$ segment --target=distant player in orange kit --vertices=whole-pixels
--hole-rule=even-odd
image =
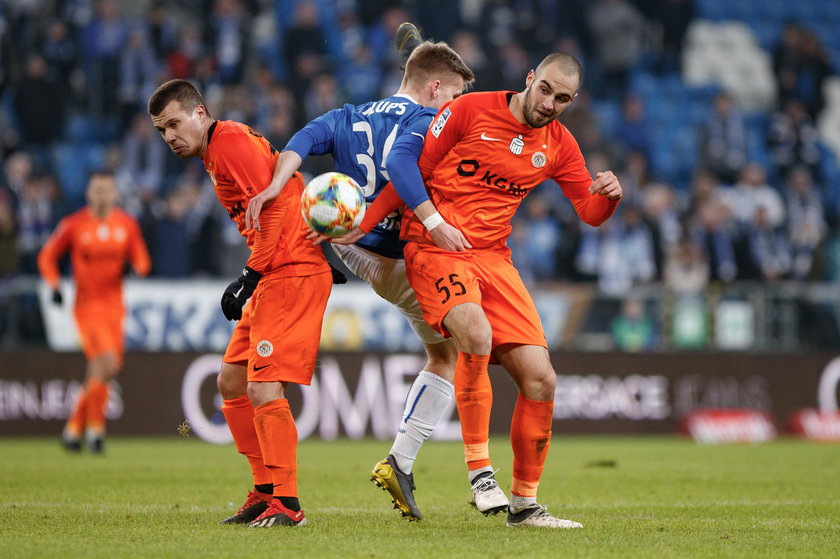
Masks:
[[[116,206],[118,188],[111,172],[97,172],[90,177],[86,194],[88,204],[61,221],[38,255],[38,270],[52,289],[52,301],[59,305],[63,303],[58,265],[58,260],[69,251],[76,288],[74,313],[87,363],[85,386],[63,431],[62,439],[67,450],[81,451],[81,437],[85,435],[90,452],[102,453],[105,433],[105,407],[108,396],[108,382],[116,376],[123,363],[123,325],[124,309],[122,293],[122,278],[126,262],[130,262],[136,273],[142,276],[149,274],[151,261],[138,224],[134,218]]]

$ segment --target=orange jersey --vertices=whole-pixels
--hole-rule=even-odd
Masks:
[[[69,250],[73,274],[76,284],[76,309],[104,303],[122,306],[122,278],[126,262],[130,262],[135,271],[140,275],[148,274],[152,264],[138,224],[135,219],[122,210],[114,208],[105,219],[96,217],[85,207],[61,220],[56,229],[42,248],[38,256],[39,271],[47,283],[54,289],[58,287],[60,278],[57,261]]]
[[[216,121],[209,129],[208,145],[202,160],[214,186],[218,198],[245,238],[251,254],[246,265],[264,275],[276,274],[283,277],[312,275],[329,269],[321,247],[306,239],[309,231],[301,216],[300,200],[304,186],[303,178],[298,172],[286,183],[277,199],[265,205],[260,215],[261,230],[246,230],[244,221],[245,211],[251,198],[266,188],[271,181],[279,154],[265,138],[244,124],[232,121]]]
[[[570,200],[583,221],[591,225],[599,225],[612,214],[618,202],[587,192],[592,181],[577,143],[569,131],[556,120],[541,128],[532,128],[519,122],[508,107],[513,92],[497,91],[463,95],[443,107],[428,130],[419,162],[419,166],[432,201],[446,222],[460,230],[475,249],[506,249],[506,241],[511,231],[511,220],[522,201],[534,188],[547,179],[556,181]],[[412,212],[407,212],[403,222],[401,238],[427,243],[432,242],[423,226]]]

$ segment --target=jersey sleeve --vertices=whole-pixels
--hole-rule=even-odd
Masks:
[[[151,269],[151,261],[147,246],[144,240],[139,226],[136,220],[128,218],[129,240],[129,258],[132,267],[137,275],[142,276],[147,276]]]
[[[295,151],[303,160],[310,154],[320,155],[331,153],[334,144],[335,132],[337,124],[344,113],[344,109],[333,109],[311,121],[293,136],[286,145],[283,151]]]
[[[469,105],[463,101],[467,96],[462,96],[443,106],[434,119],[425,136],[425,144],[418,164],[423,178],[429,177],[437,165],[449,152],[453,147],[464,135],[467,131],[470,113]]]
[[[610,200],[604,196],[590,194],[588,190],[593,181],[586,166],[584,158],[577,143],[572,135],[565,129],[560,139],[563,147],[557,159],[552,177],[561,187],[565,196],[569,199],[581,220],[592,226],[598,226],[608,219],[615,210],[619,202],[618,200]]]
[[[421,133],[416,125],[412,127],[396,139],[386,161],[386,167],[393,186],[402,199],[412,210],[425,201],[429,199],[418,165],[418,161],[423,148],[425,131],[428,127],[429,118],[420,119],[425,125]]]
[[[379,193],[373,203],[367,207],[364,218],[359,228],[366,233],[370,233],[377,224],[403,204],[403,200],[399,196],[392,183],[388,182]]]
[[[72,221],[67,218],[61,220],[55,230],[47,240],[39,252],[37,259],[37,265],[41,275],[51,288],[56,289],[59,287],[60,279],[60,274],[58,266],[58,260],[69,250],[72,243]]]

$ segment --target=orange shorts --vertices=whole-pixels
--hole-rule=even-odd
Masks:
[[[454,306],[469,302],[480,304],[492,328],[492,348],[508,343],[548,347],[540,318],[532,299],[508,255],[498,251],[486,251],[474,250],[458,253],[440,250],[435,246],[409,242],[404,249],[408,279],[423,310],[424,318],[430,325],[445,336],[450,337],[442,323],[446,315]]]
[[[117,359],[117,363],[121,366],[123,359],[124,344],[123,327],[124,310],[121,305],[117,308],[109,305],[85,305],[76,307],[74,313],[83,352],[89,360],[108,353],[113,353]]]
[[[243,311],[242,319],[237,323],[223,358],[224,363],[247,364],[247,381],[252,382],[288,382],[306,385],[311,383],[320,341],[323,317],[332,284],[331,272],[301,277],[271,277],[261,280]]]

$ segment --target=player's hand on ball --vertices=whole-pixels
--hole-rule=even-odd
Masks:
[[[61,291],[58,289],[53,289],[51,299],[54,304],[61,306],[63,303],[63,297]]]
[[[339,237],[335,237],[329,238],[331,243],[335,244],[346,245],[354,244],[356,242],[366,235],[364,231],[357,226],[347,233]]]
[[[592,195],[606,196],[609,200],[619,200],[622,196],[622,190],[618,178],[610,171],[600,172],[596,174],[596,179],[589,188],[589,193]]]
[[[229,320],[239,320],[242,316],[242,309],[245,303],[253,293],[258,283],[263,275],[246,266],[243,270],[242,275],[234,281],[230,283],[224,292],[221,301],[221,306],[224,316]]]

